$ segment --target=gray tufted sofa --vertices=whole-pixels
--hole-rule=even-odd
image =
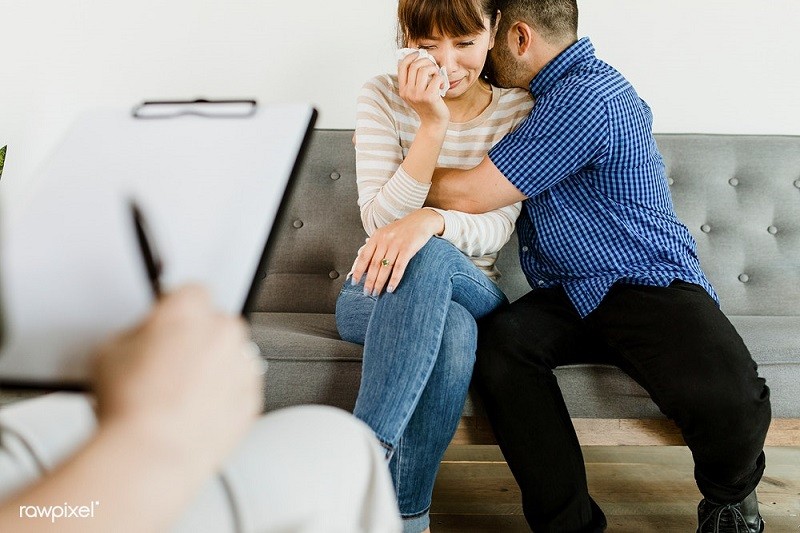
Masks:
[[[669,183],[678,214],[696,238],[702,266],[720,295],[723,309],[747,343],[772,391],[773,422],[768,443],[775,445],[800,445],[800,137],[703,135],[656,135],[667,166]],[[338,339],[333,313],[336,297],[364,235],[356,203],[355,164],[351,130],[316,130],[280,227],[279,240],[258,295],[252,322],[255,338],[271,362],[267,378],[266,409],[306,403],[322,403],[352,409],[360,379],[361,347]],[[596,365],[577,365],[557,369],[557,375],[583,444],[681,444],[677,430],[663,417],[642,388],[616,368]],[[530,289],[518,266],[516,237],[500,252],[499,267],[503,275],[499,283],[512,301]],[[493,439],[474,395],[468,401],[455,443],[489,443]]]

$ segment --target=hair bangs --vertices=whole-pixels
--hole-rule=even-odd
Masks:
[[[453,37],[473,35],[488,29],[484,24],[484,17],[480,0],[401,0],[398,7],[398,19],[400,27],[400,37],[404,46],[410,40],[430,38],[437,35]]]

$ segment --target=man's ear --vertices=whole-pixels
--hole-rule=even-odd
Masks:
[[[534,31],[529,25],[520,21],[513,24],[509,32],[509,47],[512,53],[514,53],[519,56],[524,56],[530,48],[534,39]]]

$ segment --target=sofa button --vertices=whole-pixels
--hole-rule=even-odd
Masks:
[[[333,280],[337,279],[340,275],[338,271],[334,270],[333,270],[328,273],[330,279]]]
[[[334,180],[338,180],[341,176],[341,174],[337,172],[332,172],[330,175],[330,179],[336,181]]]
[[[776,227],[777,226],[771,225],[767,228],[767,230],[770,234],[775,235],[778,233],[778,228]]]
[[[297,229],[302,228],[304,224],[303,223],[300,219],[293,221],[292,226]]]
[[[710,233],[711,229],[711,226],[708,224],[703,224],[700,229],[701,229],[702,232],[706,233]]]
[[[744,273],[743,273],[738,276],[738,280],[743,283],[745,283],[749,282],[750,279],[748,274]]]
[[[799,189],[800,189],[800,179],[798,179],[794,181],[794,186]]]
[[[667,180],[668,185],[671,186],[675,183],[674,182],[673,178],[669,177]]]
[[[739,185],[739,181],[738,178],[734,177],[728,180],[728,182],[731,186],[735,187]]]

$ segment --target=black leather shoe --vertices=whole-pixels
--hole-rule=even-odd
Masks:
[[[717,504],[704,499],[698,505],[698,525],[697,533],[760,533],[764,531],[765,525],[763,520],[759,513],[756,493],[754,489],[743,501],[733,504]]]

